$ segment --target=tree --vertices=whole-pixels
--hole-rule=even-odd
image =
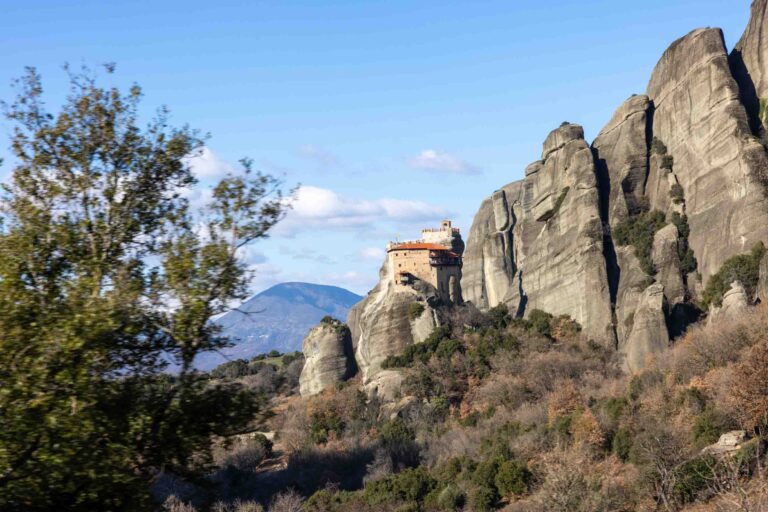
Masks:
[[[163,109],[143,128],[139,123],[140,88],[135,85],[125,94],[115,87],[101,88],[90,71],[70,72],[71,91],[57,115],[46,111],[40,77],[32,67],[16,82],[18,98],[2,107],[13,128],[11,143],[16,163],[0,203],[0,487],[0,506],[3,510],[82,509],[146,510],[149,483],[160,470],[189,474],[210,462],[210,438],[242,429],[259,406],[253,395],[234,385],[210,385],[192,369],[196,354],[228,345],[210,319],[246,294],[249,274],[239,255],[242,247],[264,236],[284,215],[287,205],[280,179],[252,171],[250,160],[243,160],[243,175],[226,177],[215,187],[210,205],[193,212],[181,193],[195,183],[187,159],[201,150],[203,141],[193,129],[169,127],[167,110]],[[164,374],[170,360],[179,371],[175,376]]]

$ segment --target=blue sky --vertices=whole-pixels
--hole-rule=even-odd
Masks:
[[[385,243],[396,236],[414,238],[422,226],[430,226],[449,215],[466,235],[481,200],[502,185],[521,178],[526,165],[539,158],[545,135],[565,120],[582,124],[590,141],[630,94],[643,92],[653,66],[671,41],[700,26],[722,27],[730,49],[747,23],[750,0],[649,0],[634,2],[613,0],[401,1],[119,1],[0,0],[0,99],[10,99],[10,81],[31,64],[41,71],[52,105],[67,93],[62,63],[95,65],[112,61],[118,65],[114,82],[143,85],[147,111],[168,104],[178,125],[186,123],[211,134],[206,155],[196,165],[202,179],[200,197],[214,179],[244,156],[252,157],[261,170],[284,175],[289,184],[303,184],[295,210],[267,241],[259,242],[246,255],[257,271],[254,293],[276,282],[299,280],[339,285],[364,294],[376,281]],[[0,123],[1,178],[11,171],[7,142],[10,126],[3,119]]]

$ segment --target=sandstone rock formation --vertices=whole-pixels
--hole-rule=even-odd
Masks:
[[[299,380],[300,386],[300,395],[305,396],[314,395],[328,388],[353,376],[355,372],[355,365],[350,330],[346,325],[337,320],[325,319],[311,330],[304,340],[302,350],[305,356],[305,363]]]
[[[624,368],[629,372],[636,372],[645,366],[648,356],[661,352],[669,347],[669,337],[666,325],[666,315],[667,305],[662,284],[657,283],[648,287],[641,295],[634,313],[631,329],[626,342],[619,347],[624,356]]]
[[[729,257],[747,252],[759,241],[768,241],[768,154],[758,138],[753,117],[768,116],[768,0],[755,0],[749,27],[729,58],[720,29],[698,29],[674,42],[660,59],[651,76],[645,95],[634,95],[623,103],[594,141],[589,154],[579,126],[567,124],[551,133],[544,145],[542,160],[528,166],[523,180],[503,187],[483,202],[473,222],[467,246],[462,287],[465,298],[483,310],[504,302],[517,314],[537,308],[574,317],[591,337],[610,340],[614,334],[616,345],[625,355],[630,369],[639,368],[648,353],[668,346],[670,330],[676,336],[698,315],[695,305],[709,279]],[[613,231],[644,220],[641,215],[666,220],[637,245],[646,244],[642,256],[634,245],[618,246]],[[762,279],[759,294],[768,295],[768,261]],[[733,308],[741,304],[741,295],[732,290]],[[587,294],[578,283],[589,283]]]
[[[387,357],[401,354],[406,347],[423,341],[441,321],[441,311],[444,307],[434,288],[426,283],[419,281],[408,287],[396,286],[389,266],[385,264],[380,271],[380,281],[364,300],[353,307],[348,318],[355,350],[355,358],[362,375],[363,384],[369,395],[377,395],[386,400],[392,400],[402,378],[398,372],[390,370],[382,371],[381,364]],[[423,305],[423,311],[414,319],[409,309],[414,302]]]
[[[580,324],[588,335],[605,343],[614,343],[608,280],[603,252],[603,236],[594,159],[579,125],[565,124],[549,134],[543,146],[542,159],[528,166],[524,181],[507,185],[484,201],[471,229],[466,254],[462,285],[464,298],[483,310],[504,302],[520,316],[533,309],[541,309],[551,313],[568,315]]]
[[[713,323],[733,317],[748,307],[750,303],[747,293],[741,282],[735,280],[731,285],[730,289],[723,295],[722,304],[720,307],[711,307],[709,315],[708,322]]]
[[[757,288],[756,293],[756,298],[763,302],[768,302],[768,254],[766,254],[761,261],[759,269],[759,279]]]
[[[657,272],[655,277],[658,282],[663,285],[665,295],[670,306],[684,302],[686,293],[681,270],[681,265],[678,250],[679,235],[677,227],[673,224],[668,224],[655,234],[651,254],[652,260]]]
[[[740,101],[739,88],[731,73],[722,33],[719,29],[699,29],[674,42],[664,54],[654,70],[646,92],[654,104],[652,134],[664,142],[674,163],[674,172],[685,193],[686,210],[691,230],[689,241],[699,261],[699,271],[705,282],[730,256],[747,252],[759,241],[768,239],[768,208],[763,189],[757,178],[768,162],[763,145],[751,134],[745,109]]]

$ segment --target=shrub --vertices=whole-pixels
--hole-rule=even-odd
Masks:
[[[654,236],[660,229],[666,225],[665,217],[663,213],[658,211],[652,211],[630,217],[625,221],[617,225],[613,230],[613,236],[614,240],[618,245],[625,246],[630,245],[634,247],[634,251],[636,256],[640,262],[641,268],[649,275],[655,274],[655,269],[651,257]]]
[[[498,499],[498,496],[495,489],[485,486],[481,486],[474,490],[472,493],[470,502],[472,509],[478,512],[486,512],[493,509]]]
[[[541,310],[537,309],[533,309],[529,314],[528,319],[532,330],[546,337],[551,337],[552,333],[552,328],[551,323],[553,319],[552,315]]]
[[[328,442],[331,434],[340,437],[345,426],[344,422],[337,412],[331,409],[323,411],[317,412],[312,415],[310,427],[311,439],[315,444],[324,444]]]
[[[395,446],[409,442],[414,439],[414,434],[406,425],[402,418],[396,417],[395,419],[389,420],[383,424],[379,432],[379,438],[386,446]]]
[[[412,503],[422,501],[437,485],[436,479],[432,478],[424,467],[420,467],[413,469],[406,469],[399,473],[378,481],[370,482],[365,485],[364,496],[365,501],[370,505],[392,504],[398,502]]]
[[[505,328],[511,323],[512,319],[507,305],[503,303],[500,303],[489,310],[488,316],[493,326],[499,329]]]
[[[748,254],[736,255],[725,261],[718,272],[711,276],[704,291],[702,304],[705,310],[712,305],[721,306],[723,295],[730,289],[731,283],[738,280],[744,286],[748,297],[752,297],[756,290],[759,278],[759,270],[760,262],[766,251],[765,247],[761,241]]]
[[[631,432],[625,428],[620,428],[613,437],[611,445],[611,452],[615,455],[623,462],[627,462],[629,459],[633,444],[633,438]]]
[[[672,155],[664,154],[661,159],[660,166],[660,167],[666,169],[672,169],[674,162]]]
[[[453,510],[462,509],[466,502],[466,495],[458,486],[452,483],[445,487],[438,496],[437,503],[440,508],[444,510]]]
[[[413,321],[419,318],[425,310],[425,306],[419,302],[414,302],[409,305],[408,312],[408,318]]]
[[[697,261],[693,252],[689,245],[689,241],[690,229],[686,215],[681,215],[677,212],[673,212],[671,216],[671,222],[677,227],[679,235],[678,246],[678,254],[680,262],[680,266],[682,274],[687,274],[693,272],[697,269]]]
[[[410,367],[415,362],[419,361],[423,363],[427,362],[437,349],[441,341],[448,338],[451,334],[450,325],[437,326],[433,331],[422,343],[418,343],[407,347],[401,355],[387,357],[382,363],[382,368]]]
[[[528,491],[531,475],[525,465],[513,460],[508,460],[501,464],[498,469],[495,479],[495,485],[498,492],[501,496],[521,495]]]

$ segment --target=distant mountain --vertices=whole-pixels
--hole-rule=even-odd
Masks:
[[[350,308],[364,298],[347,290],[338,287],[296,282],[278,284],[250,298],[235,310],[230,311],[214,321],[223,328],[223,334],[230,337],[235,345],[219,353],[209,353],[201,355],[196,359],[195,366],[202,370],[208,370],[230,359],[242,358],[247,359],[259,354],[275,350],[286,352],[301,350],[303,339],[311,328],[327,315],[345,321]]]

